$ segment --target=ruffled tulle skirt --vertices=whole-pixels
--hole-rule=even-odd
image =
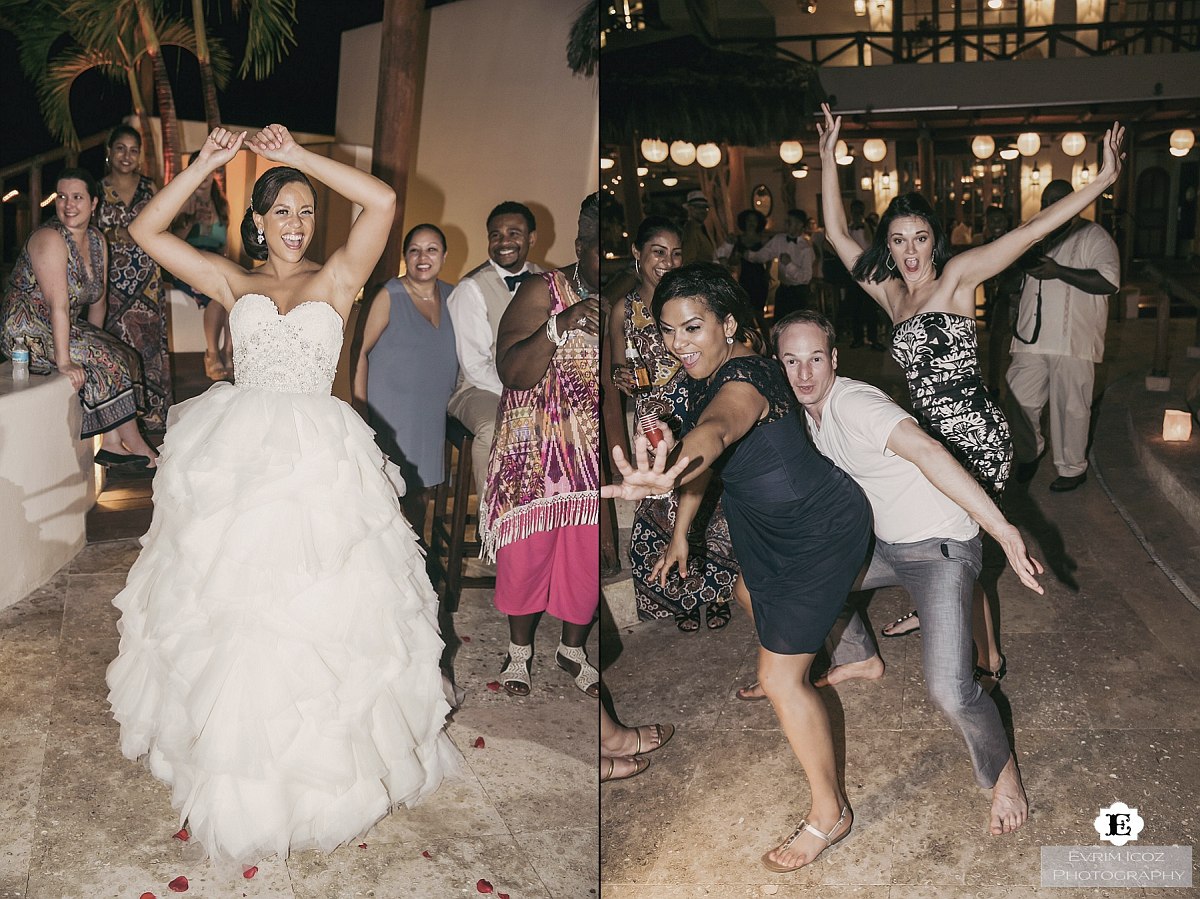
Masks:
[[[206,394],[173,407],[154,487],[154,517],[124,590],[113,601],[121,612],[119,655],[108,668],[109,703],[120,726],[121,751],[131,759],[145,759],[154,775],[172,787],[172,801],[193,837],[215,859],[251,864],[269,854],[314,847],[326,851],[360,836],[397,804],[413,805],[432,793],[460,758],[443,730],[450,707],[438,662],[443,648],[436,621],[436,601],[414,533],[400,513],[389,465],[373,442],[371,431],[346,404],[330,396],[287,394],[217,383]]]

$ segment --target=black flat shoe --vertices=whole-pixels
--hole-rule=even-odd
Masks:
[[[132,454],[120,454],[101,449],[95,453],[94,462],[103,466],[118,465],[132,465],[141,468],[147,467],[151,461],[150,457]]]
[[[1086,472],[1075,476],[1058,476],[1049,486],[1050,491],[1055,492],[1068,492],[1074,490],[1083,484],[1086,480],[1087,476]]]

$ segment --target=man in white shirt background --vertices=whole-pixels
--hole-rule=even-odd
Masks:
[[[928,695],[966,742],[978,784],[994,791],[988,826],[992,834],[1009,833],[1026,820],[1028,801],[995,703],[972,678],[971,631],[973,587],[982,563],[980,524],[997,539],[1022,582],[1041,594],[1035,575],[1042,566],[1029,558],[1019,532],[1005,518],[984,491],[939,442],[922,430],[913,418],[873,385],[836,376],[837,356],[834,327],[818,313],[806,309],[776,324],[773,334],[774,351],[805,413],[815,447],[859,483],[872,507],[876,540],[859,591],[898,585],[906,588],[919,609],[924,671]],[[825,682],[882,677],[884,666],[869,630],[856,610],[830,636],[838,640]]]
[[[768,263],[779,259],[778,273],[779,283],[775,294],[773,320],[777,322],[791,312],[806,307],[810,298],[810,286],[813,276],[815,252],[807,234],[809,217],[805,211],[793,208],[787,214],[787,233],[774,235],[758,250],[747,250],[742,258],[757,263]]]
[[[1086,481],[1088,440],[1096,363],[1102,362],[1110,294],[1118,292],[1120,277],[1120,259],[1117,244],[1102,227],[1077,216],[1042,242],[1042,255],[1017,263],[1026,271],[1011,345],[1012,361],[1006,377],[1012,400],[1020,410],[1020,419],[1012,422],[1016,465],[1014,474],[1019,483],[1031,480],[1046,443],[1041,427],[1041,414],[1048,404],[1049,434],[1057,476],[1049,486],[1055,492],[1071,491]],[[1045,187],[1040,201],[1043,209],[1074,191],[1069,181],[1055,179]]]
[[[498,376],[495,353],[498,329],[501,318],[521,282],[543,270],[526,260],[537,239],[535,217],[528,207],[518,202],[505,201],[495,207],[487,218],[488,260],[466,274],[448,297],[447,306],[455,331],[456,349],[460,370],[459,383],[449,401],[448,412],[473,432],[472,469],[477,495],[482,495],[495,428],[496,414],[503,386]]]

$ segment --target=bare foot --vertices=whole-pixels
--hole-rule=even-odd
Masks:
[[[885,666],[883,661],[877,654],[867,659],[857,662],[832,667],[824,675],[813,682],[815,687],[823,687],[837,684],[850,679],[861,679],[872,680],[881,678],[884,674]]]
[[[812,827],[821,831],[828,837],[828,841],[818,836],[810,829],[806,829],[765,854],[762,860],[769,869],[781,873],[786,873],[806,866],[814,862],[823,851],[846,836],[850,831],[854,815],[844,805],[840,817],[831,815],[826,819],[816,817],[811,813],[806,819]]]
[[[993,789],[993,799],[990,811],[989,831],[993,836],[1014,832],[1026,822],[1028,815],[1028,802],[1014,758],[1010,756]]]

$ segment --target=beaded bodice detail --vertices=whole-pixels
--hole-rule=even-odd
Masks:
[[[261,389],[285,393],[330,394],[343,341],[343,320],[331,305],[321,301],[305,301],[281,316],[276,305],[269,297],[259,294],[247,294],[237,300],[230,316],[230,326],[233,339],[235,386]]]

